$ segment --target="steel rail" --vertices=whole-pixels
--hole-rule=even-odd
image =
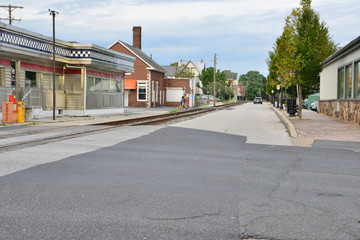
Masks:
[[[86,126],[99,126],[95,129],[87,130],[79,132],[75,132],[45,137],[29,140],[20,141],[12,143],[0,145],[0,152],[4,152],[16,150],[22,148],[35,146],[63,140],[75,138],[88,135],[107,131],[124,126],[151,125],[161,124],[182,118],[187,118],[206,113],[214,111],[218,109],[230,107],[234,106],[239,104],[230,104],[226,105],[222,105],[217,107],[201,108],[194,109],[173,113],[157,115],[145,117],[135,118],[123,120],[92,124]],[[39,133],[47,132],[43,130],[39,130]],[[48,129],[48,131],[54,131],[54,129]],[[26,131],[23,135],[27,135]]]

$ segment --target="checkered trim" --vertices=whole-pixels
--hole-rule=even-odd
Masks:
[[[133,62],[127,59],[114,55],[92,49],[75,49],[56,46],[55,51],[56,55],[68,58],[76,58],[78,59],[89,58],[100,61],[106,63],[133,68]],[[52,42],[47,41],[43,41],[36,38],[33,38],[19,34],[2,30],[0,30],[0,43],[8,44],[41,52],[45,53],[52,54],[53,50],[53,46]]]
[[[42,41],[36,40],[31,38],[16,34],[3,31],[0,31],[0,42],[18,46],[30,49],[47,53],[52,53],[53,45],[44,41]],[[60,55],[66,57],[70,57],[71,55],[71,50],[69,49],[56,46],[55,51],[57,55]]]
[[[91,51],[89,50],[72,50],[71,53],[71,57],[74,58],[90,58],[91,56]]]

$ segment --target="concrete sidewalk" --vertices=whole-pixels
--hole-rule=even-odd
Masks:
[[[359,143],[360,147],[360,126],[358,125],[347,123],[323,114],[318,113],[310,110],[302,110],[302,119],[300,119],[296,116],[297,117],[289,117],[289,115],[286,111],[277,109],[270,104],[270,106],[275,112],[279,117],[283,123],[288,127],[289,133],[292,138],[293,145],[300,146],[312,146],[316,140],[320,140],[329,141],[352,142]]]

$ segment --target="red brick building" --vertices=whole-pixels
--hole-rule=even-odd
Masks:
[[[165,70],[150,57],[145,54],[141,49],[141,26],[133,26],[133,45],[130,45],[119,40],[112,44],[109,49],[135,57],[136,59],[134,63],[134,73],[125,73],[125,79],[124,92],[125,96],[124,107],[156,107],[165,105],[166,94],[165,89]]]
[[[188,78],[167,78],[165,80],[166,96],[165,105],[171,107],[178,107],[180,104],[181,98],[184,94],[186,97],[186,102],[185,106],[188,108],[189,106],[191,94],[190,83],[190,79]]]

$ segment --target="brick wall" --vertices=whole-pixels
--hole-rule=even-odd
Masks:
[[[124,78],[127,79],[144,80],[150,81],[148,87],[148,101],[146,102],[140,101],[139,103],[137,100],[137,90],[131,90],[129,96],[129,102],[128,100],[129,107],[156,107],[164,105],[165,96],[164,98],[165,90],[164,73],[150,70],[147,69],[149,66],[141,60],[135,56],[132,52],[119,43],[115,43],[110,49],[118,52],[126,54],[137,58],[134,63],[134,72],[130,74],[126,74]],[[155,101],[154,105],[152,94],[153,94],[152,86],[154,86],[154,93],[158,95],[154,97]],[[158,92],[156,93],[156,82],[158,85]]]
[[[166,87],[173,88],[181,88],[185,89],[185,93],[189,99],[190,94],[190,79],[186,78],[179,78],[175,79],[169,78],[170,79],[165,79],[165,89]],[[180,104],[180,100],[181,100],[180,98],[178,102],[170,102],[166,101],[165,104],[166,106],[173,107],[178,107]],[[189,100],[188,98],[186,102],[186,106],[187,108],[189,104]]]
[[[164,98],[165,90],[165,86],[164,73],[155,71],[151,71],[151,81],[154,82],[154,91],[157,96],[155,96],[155,107],[162,106],[164,105],[165,96]],[[156,84],[158,84],[158,90],[156,94],[156,91]],[[154,106],[154,102],[151,103],[152,107]]]
[[[337,118],[343,121],[360,125],[360,99],[358,100],[321,100],[319,103],[319,112],[332,117]]]

